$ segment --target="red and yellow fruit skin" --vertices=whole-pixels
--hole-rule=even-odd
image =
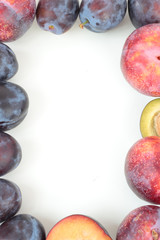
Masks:
[[[159,42],[160,36],[160,24],[150,24],[137,29],[127,38],[122,51],[121,62],[121,68],[124,76],[129,83],[137,90],[141,93],[147,95],[151,96],[156,97],[160,96],[160,40]]]
[[[19,38],[28,30],[32,23],[34,19],[36,10],[36,4],[35,0],[0,0],[0,41],[4,42],[8,42],[13,41]]]
[[[160,208],[157,206],[150,205],[146,206],[143,206],[136,209],[130,212],[122,222],[118,228],[116,240],[160,240]]]
[[[65,239],[73,240],[77,240],[81,239],[86,240],[112,240],[108,234],[108,233],[101,225],[91,218],[84,215],[72,215],[63,219],[56,224],[50,231],[48,235],[46,240],[67,240]]]
[[[126,158],[125,167],[125,173],[127,181],[129,185],[136,195],[145,200],[152,203],[156,204],[160,204],[160,137],[154,136],[150,136],[152,137],[148,137],[141,139],[134,144],[129,151]]]

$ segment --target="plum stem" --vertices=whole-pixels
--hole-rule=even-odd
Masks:
[[[54,28],[53,24],[52,26],[51,24],[49,27],[50,30],[53,30]]]
[[[86,24],[90,22],[89,21],[87,18],[87,20],[79,25],[82,30]]]

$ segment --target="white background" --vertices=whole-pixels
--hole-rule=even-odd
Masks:
[[[129,188],[124,177],[124,161],[129,148],[141,137],[139,126],[140,115],[144,107],[152,98],[139,93],[126,82],[120,70],[120,57],[125,40],[134,29],[130,21],[127,13],[125,18],[119,26],[105,33],[93,33],[88,30],[79,28],[79,18],[73,27],[65,34],[58,36],[40,29],[35,20],[32,26],[26,34],[17,41],[7,44],[16,54],[19,64],[19,71],[11,81],[22,86],[29,95],[30,103],[28,115],[22,124],[7,133],[15,137],[22,147],[23,155],[22,161],[18,168],[4,177],[16,183],[22,191],[23,201],[20,213],[28,213],[39,219],[45,227],[47,234],[57,221],[71,214],[84,214],[97,220],[107,229],[113,239],[115,239],[117,229],[123,218],[132,210],[148,203],[138,198]]]

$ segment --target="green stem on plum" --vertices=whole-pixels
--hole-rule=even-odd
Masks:
[[[90,22],[89,21],[87,18],[87,20],[79,25],[82,30],[86,24]]]
[[[49,30],[53,30],[54,28],[53,24],[52,26],[51,24],[49,27]]]

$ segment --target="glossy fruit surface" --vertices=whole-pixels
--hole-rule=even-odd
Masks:
[[[159,136],[160,138],[160,98],[158,98],[151,101],[147,104],[143,110],[142,115],[141,113],[140,126],[140,130],[143,137],[154,136]]]
[[[83,215],[72,215],[63,219],[54,226],[49,233],[46,240],[59,240],[57,239],[64,240],[69,239],[76,240],[80,239],[87,240],[97,239],[104,240],[112,240],[108,234],[108,233],[99,223],[88,217]]]
[[[104,32],[118,25],[123,19],[125,15],[127,5],[126,0],[114,0],[116,1],[108,0],[82,0],[80,7],[80,12],[79,16],[82,23],[85,23],[84,27],[92,31],[97,32]]]
[[[16,168],[19,164],[20,163],[22,154],[20,145],[18,143],[13,137],[8,134],[1,132],[0,133],[0,176],[2,176],[7,173]]]
[[[8,219],[16,214],[20,208],[22,200],[21,193],[19,187],[15,184],[7,180],[1,179],[0,180],[0,222],[2,222]]]
[[[129,151],[126,158],[125,167],[125,173],[127,181],[130,187],[134,192],[136,195],[145,200],[152,203],[156,204],[160,204],[160,137],[154,136],[150,137],[148,137],[141,139],[134,144]]]
[[[26,214],[20,214],[13,217],[7,221],[3,223],[0,227],[0,239],[3,240],[45,240],[45,232],[44,228],[40,222],[34,217],[30,215]]]
[[[0,43],[0,81],[2,81],[7,80],[11,78],[17,73],[18,69],[18,63],[16,57],[14,53],[7,45]]]
[[[0,0],[0,41],[4,42],[8,42],[13,41],[17,39],[23,35],[30,27],[34,19],[36,10],[36,4],[35,0]]]
[[[1,131],[5,131],[11,129],[19,124],[25,117],[28,111],[28,107],[29,103],[28,97],[24,89],[17,85],[12,83],[7,82],[5,83],[1,83],[0,86],[0,129]]]
[[[129,14],[131,21],[136,28],[138,28],[145,25],[153,23],[160,23],[160,1],[158,0],[129,0],[128,2],[128,6]]]
[[[121,68],[125,78],[135,89],[144,94],[151,96],[156,97],[160,96],[160,40],[159,42],[160,36],[160,24],[150,24],[137,29],[127,38],[127,39],[123,48],[121,60]]]
[[[43,30],[53,32],[51,33],[59,34],[57,35],[64,33],[70,29],[72,27],[78,16],[79,10],[79,4],[78,0],[51,0],[40,0],[37,9],[36,15],[37,21],[39,25]]]
[[[116,240],[159,240],[160,238],[160,208],[157,206],[147,205],[149,206],[143,206],[136,209],[130,212],[122,222],[119,227],[118,230]]]

